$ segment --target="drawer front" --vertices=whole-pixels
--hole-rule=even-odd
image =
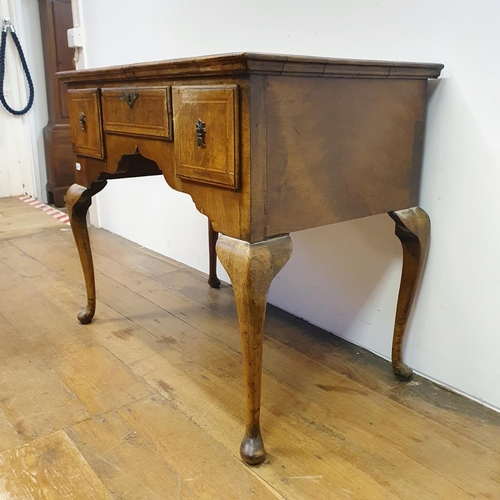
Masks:
[[[101,123],[101,112],[99,94],[99,89],[95,88],[94,89],[74,90],[69,90],[68,95],[69,109],[71,124],[71,131],[75,152],[81,155],[93,157],[102,159],[104,157],[102,132]]]
[[[105,131],[127,134],[140,135],[170,139],[172,137],[171,130],[171,116],[170,91],[169,87],[138,87],[136,88],[124,88],[102,89],[103,126]]]
[[[176,175],[181,178],[219,185],[235,189],[239,188],[239,89],[237,85],[226,85],[224,86],[207,86],[201,87],[191,86],[173,87],[172,92],[174,115],[174,123]]]

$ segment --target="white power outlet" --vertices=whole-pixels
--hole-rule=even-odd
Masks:
[[[83,36],[81,28],[72,28],[67,30],[68,47],[72,48],[83,47]]]

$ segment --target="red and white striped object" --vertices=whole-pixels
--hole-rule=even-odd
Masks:
[[[22,201],[57,219],[61,222],[65,224],[70,225],[69,219],[68,215],[61,211],[57,209],[51,207],[43,203],[42,203],[28,195],[20,195],[16,197]]]

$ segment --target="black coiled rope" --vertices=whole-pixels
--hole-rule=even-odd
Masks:
[[[32,106],[34,101],[34,86],[32,80],[21,45],[12,25],[4,19],[3,31],[2,29],[0,48],[0,101],[8,112],[12,113],[14,115],[22,115],[28,112]],[[7,34],[9,30],[19,55],[27,81],[29,88],[29,99],[27,105],[21,110],[13,110],[5,100],[4,91],[5,65]]]

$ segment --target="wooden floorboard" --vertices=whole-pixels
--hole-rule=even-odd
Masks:
[[[92,229],[98,297],[96,318],[91,325],[80,326],[75,315],[85,302],[83,277],[69,227],[16,199],[0,199],[0,475],[0,498],[11,499],[221,499],[500,499],[500,414],[445,390],[418,376],[409,385],[396,381],[387,362],[362,349],[275,308],[269,306],[265,331],[262,424],[269,459],[257,468],[242,464],[238,450],[243,431],[244,403],[240,344],[232,288],[224,283],[219,291],[207,287],[205,275],[103,230]]]

